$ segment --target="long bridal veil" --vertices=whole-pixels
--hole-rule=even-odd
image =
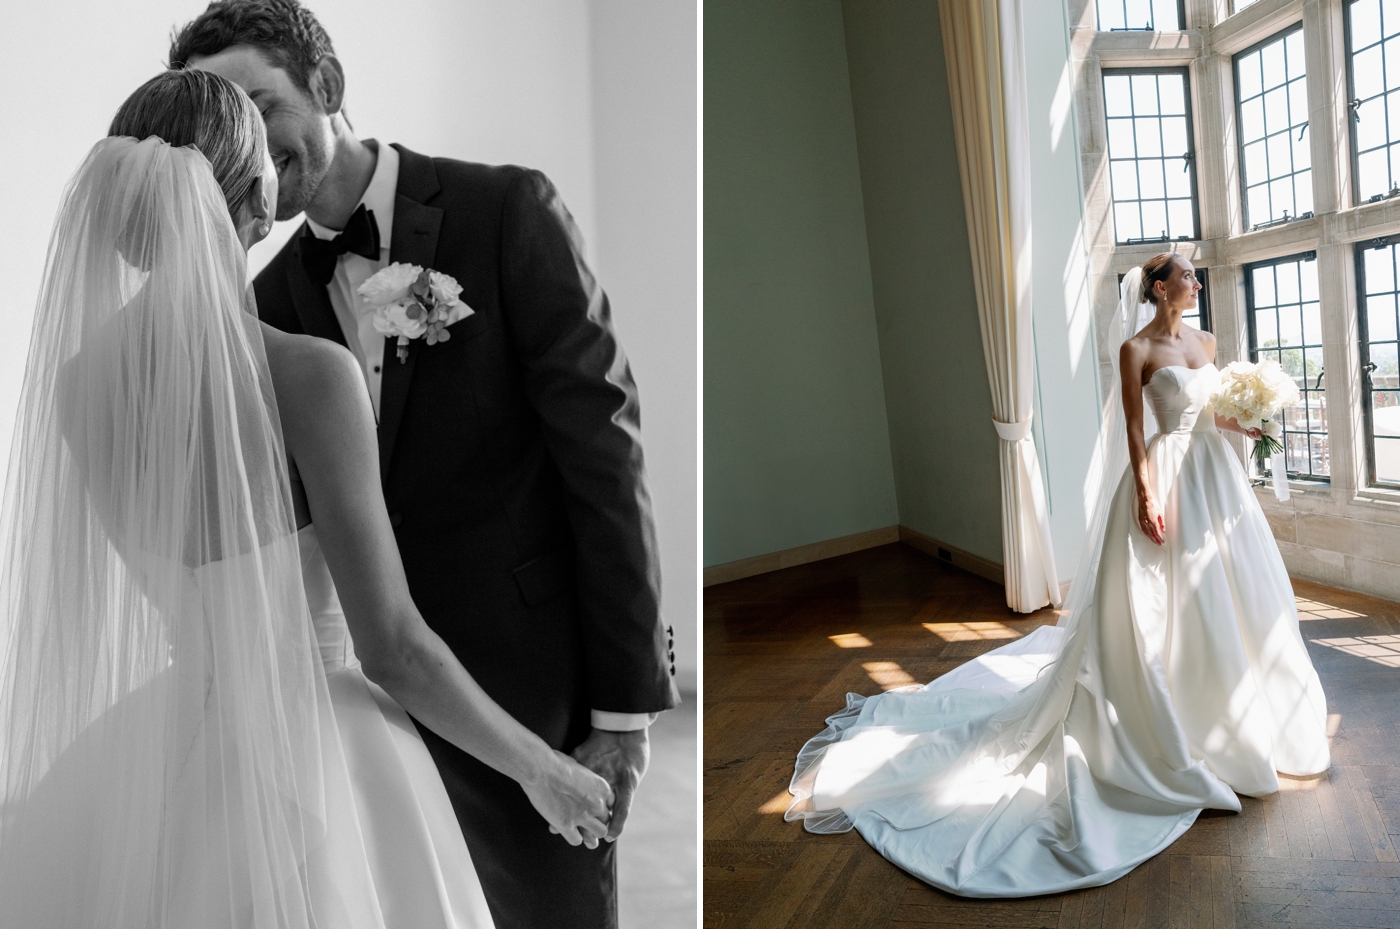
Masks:
[[[1091,505],[1076,574],[1056,630],[1046,629],[1053,660],[1037,663],[1033,679],[1020,686],[949,688],[918,695],[937,702],[897,701],[872,712],[867,698],[849,694],[847,707],[830,718],[828,728],[801,749],[789,791],[794,795],[784,818],[802,819],[808,832],[847,832],[862,807],[892,797],[906,798],[895,813],[882,806],[881,815],[896,829],[910,829],[941,820],[963,820],[959,833],[970,836],[968,853],[956,867],[969,874],[997,855],[1027,824],[1012,800],[1027,785],[1040,800],[1023,815],[1039,816],[1049,809],[1062,847],[1076,846],[1075,823],[1067,794],[1069,781],[1063,750],[1064,727],[1088,635],[1092,634],[1094,598],[1110,505],[1129,461],[1118,365],[1118,347],[1151,319],[1151,307],[1143,303],[1140,268],[1125,277],[1122,301],[1101,338],[1101,356],[1110,360],[1111,374],[1086,495]],[[829,752],[841,752],[841,759],[824,785],[818,777]],[[940,721],[935,729],[925,725],[930,717]]]
[[[0,597],[0,893],[7,925],[37,927],[379,926],[369,883],[349,887],[326,866],[327,818],[349,787],[303,589],[284,449],[261,334],[245,302],[246,266],[224,198],[202,153],[151,139],[108,138],[95,145],[66,191],[54,229],[38,301],[5,492]]]

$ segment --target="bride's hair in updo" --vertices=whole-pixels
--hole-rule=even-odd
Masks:
[[[109,128],[109,136],[128,136],[141,140],[154,136],[175,147],[192,146],[201,152],[211,165],[231,214],[245,202],[257,177],[264,171],[265,127],[255,104],[237,85],[219,76],[202,70],[168,70],[147,81],[127,98],[115,115]]]
[[[1143,263],[1141,267],[1142,275],[1141,283],[1144,301],[1157,305],[1157,296],[1153,285],[1159,281],[1166,281],[1171,275],[1177,255],[1173,253],[1163,253],[1155,256]]]

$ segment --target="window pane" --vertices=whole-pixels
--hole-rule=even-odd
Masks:
[[[1124,75],[1106,75],[1104,79],[1106,113],[1107,117],[1130,117],[1132,113],[1130,79]]]
[[[1189,201],[1191,194],[1190,183],[1189,166],[1185,161],[1169,160],[1165,164],[1166,193],[1168,197],[1177,198],[1185,198]]]
[[[1384,91],[1385,85],[1382,63],[1382,48],[1378,43],[1354,54],[1352,62],[1354,86],[1354,92],[1359,99],[1366,100]]]
[[[1146,200],[1141,202],[1142,222],[1144,237],[1160,237],[1167,235],[1166,203],[1161,200]]]
[[[1301,171],[1293,177],[1294,188],[1295,216],[1303,216],[1313,212],[1314,206],[1312,199],[1312,188],[1310,171]]]
[[[1316,263],[1312,258],[1296,258],[1254,266],[1246,266],[1249,308],[1251,312],[1250,350],[1253,360],[1275,359],[1300,388],[1300,403],[1285,410],[1282,419],[1289,474],[1312,478],[1327,478],[1330,470],[1320,308],[1317,298]]]
[[[1138,161],[1139,191],[1142,199],[1165,199],[1165,190],[1162,166],[1162,161],[1158,159],[1144,159]]]
[[[1302,333],[1303,341],[1312,344],[1322,344],[1322,338],[1321,323],[1319,305],[1315,302],[1303,304],[1302,318],[1303,322]]]
[[[1131,119],[1112,119],[1108,121],[1110,157],[1132,158],[1136,157],[1136,149],[1134,138],[1133,123]]]
[[[1242,177],[1247,226],[1255,228],[1265,224],[1303,216],[1313,209],[1307,132],[1308,114],[1303,32],[1296,27],[1235,58]]]
[[[1157,119],[1136,119],[1134,123],[1137,143],[1137,153],[1139,157],[1152,158],[1160,157],[1162,153],[1161,136],[1161,121]]]
[[[1193,154],[1185,68],[1162,72],[1110,72],[1103,74],[1110,166],[1117,242],[1122,243],[1140,239],[1195,238],[1198,234],[1195,218]]]
[[[1380,5],[1379,0],[1361,0],[1352,5],[1349,12],[1351,35],[1357,37],[1370,37],[1362,45],[1381,37],[1382,33],[1380,19]],[[1358,44],[1353,40],[1354,45]]]
[[[1190,200],[1169,200],[1168,205],[1168,235],[1172,238],[1191,237],[1194,232],[1194,222]]]
[[[1131,80],[1132,94],[1132,100],[1135,116],[1157,115],[1159,111],[1156,75],[1133,75]]]
[[[1366,292],[1370,294],[1383,294],[1392,292],[1397,288],[1393,252],[1385,249],[1368,249],[1364,251],[1363,258]]]
[[[1400,483],[1400,341],[1397,337],[1397,307],[1400,302],[1395,271],[1398,247],[1394,243],[1375,248],[1363,248],[1358,291],[1367,295],[1360,298],[1363,338],[1360,355],[1363,365],[1374,365],[1369,374],[1369,390],[1361,391],[1369,428],[1368,437],[1374,470],[1373,479],[1378,482]]]
[[[1396,298],[1392,293],[1387,295],[1372,295],[1365,298],[1364,310],[1368,326],[1369,340],[1393,342],[1397,339]]]
[[[1136,163],[1132,161],[1110,162],[1112,190],[1121,193],[1124,200],[1138,200],[1138,188]]]
[[[1350,135],[1357,166],[1356,179],[1357,194],[1362,202],[1387,193],[1400,182],[1400,159],[1392,155],[1391,148],[1400,144],[1400,33],[1400,4],[1390,0],[1351,0],[1345,3],[1348,21],[1347,41],[1351,80],[1350,95],[1353,105]]]
[[[1177,0],[1098,0],[1098,28],[1100,32],[1126,29],[1156,31],[1178,31],[1182,28]]]
[[[1139,204],[1135,201],[1128,203],[1116,203],[1114,209],[1116,233],[1120,242],[1142,237]]]

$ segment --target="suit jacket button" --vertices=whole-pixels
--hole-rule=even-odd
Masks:
[[[402,517],[401,513],[397,512],[390,514],[390,523],[393,528],[398,528],[402,523]]]

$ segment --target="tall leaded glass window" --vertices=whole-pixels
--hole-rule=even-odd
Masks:
[[[1369,440],[1370,476],[1372,483],[1400,485],[1400,367],[1397,356],[1400,352],[1400,321],[1397,317],[1397,303],[1400,280],[1397,270],[1400,236],[1358,247],[1358,292],[1361,296],[1360,329],[1364,411]]]
[[[1198,238],[1196,201],[1194,151],[1191,130],[1189,91],[1186,68],[1122,71],[1104,70],[1103,80],[1116,239],[1121,244]]]
[[[1326,479],[1330,474],[1330,464],[1322,344],[1322,331],[1318,292],[1316,252],[1307,253],[1244,266],[1250,347],[1252,360],[1274,359],[1297,382],[1301,395],[1300,403],[1284,410],[1283,425],[1287,467],[1289,476]]]
[[[1161,31],[1180,31],[1184,25],[1181,0],[1098,0],[1098,31],[1123,31],[1128,30]]]
[[[1247,228],[1255,228],[1311,215],[1313,208],[1306,77],[1301,24],[1234,56],[1241,170]]]
[[[1356,192],[1359,202],[1381,198],[1400,184],[1400,4],[1390,0],[1354,0],[1346,5],[1349,60],[1349,84]]]

